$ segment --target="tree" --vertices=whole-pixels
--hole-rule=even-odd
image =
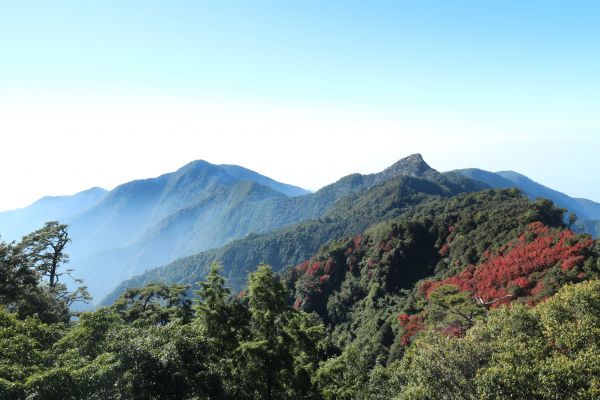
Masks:
[[[69,274],[72,270],[60,271],[58,267],[68,262],[68,256],[64,251],[67,244],[71,241],[68,235],[67,229],[67,225],[60,224],[56,221],[51,221],[46,223],[44,227],[24,237],[20,244],[24,249],[25,254],[29,257],[30,261],[37,271],[48,278],[50,287],[53,288],[57,285],[61,276],[65,274]]]
[[[252,337],[240,344],[240,351],[249,368],[250,375],[245,375],[256,382],[255,389],[256,396],[268,400],[272,400],[281,389],[280,371],[291,367],[291,358],[283,341],[288,338],[282,337],[286,306],[286,292],[284,287],[274,274],[268,265],[260,265],[256,272],[249,274],[248,295]]]
[[[64,269],[63,267],[69,260],[69,256],[65,252],[65,248],[71,241],[68,234],[68,226],[55,221],[45,223],[44,227],[24,237],[18,246],[25,256],[33,269],[42,277],[47,279],[47,284],[51,292],[60,300],[65,302],[68,308],[75,302],[81,301],[86,303],[90,301],[91,299],[86,287],[82,285],[82,281],[71,276],[72,269]],[[79,286],[73,291],[69,291],[65,283],[60,283],[60,278],[65,275],[70,276]]]
[[[573,228],[578,219],[577,215],[574,213],[569,213],[568,220],[568,228],[571,229]]]
[[[457,327],[462,334],[473,326],[477,318],[485,314],[485,309],[472,298],[469,292],[461,292],[456,286],[450,285],[442,285],[430,293],[428,301],[427,311],[428,319],[440,328]]]
[[[522,305],[492,309],[487,320],[478,320],[463,338],[444,335],[431,330],[417,338],[407,350],[403,359],[397,366],[401,384],[397,399],[506,399],[510,398],[527,399],[594,399],[600,397],[600,289],[600,280],[564,286],[556,295],[534,308]]]
[[[344,349],[341,355],[330,358],[322,364],[316,374],[315,378],[319,386],[320,391],[325,400],[352,400],[360,397],[361,391],[367,383],[370,369],[369,363],[364,354],[356,345],[350,345]]]
[[[33,269],[30,268],[26,258],[17,246],[12,243],[6,243],[0,242],[0,304],[4,304],[9,310],[18,311],[18,305],[21,299],[37,287],[38,283],[38,276]]]
[[[316,390],[310,378],[318,366],[320,350],[327,346],[322,341],[325,334],[323,325],[309,318],[307,314],[293,309],[288,303],[288,292],[268,265],[260,265],[257,270],[249,275],[248,293],[247,297],[250,316],[250,329],[249,336],[240,341],[236,354],[238,365],[238,377],[243,380],[244,392],[236,397],[241,398],[268,400],[296,398],[312,399],[316,397]]]
[[[237,345],[240,335],[245,336],[243,334],[249,321],[249,316],[245,307],[238,301],[232,298],[230,290],[225,285],[225,278],[219,274],[223,268],[221,264],[215,262],[211,266],[210,271],[205,281],[199,282],[200,289],[196,291],[197,298],[195,309],[198,321],[204,328],[207,336],[211,339],[221,352],[233,350]]]
[[[186,292],[189,287],[177,284],[152,283],[140,288],[130,288],[123,294],[119,298],[112,307],[115,310],[121,315],[125,322],[130,323],[164,325],[174,320],[178,320],[184,323],[189,322],[192,316],[191,300],[188,297]]]

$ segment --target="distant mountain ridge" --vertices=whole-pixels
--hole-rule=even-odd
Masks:
[[[176,171],[153,178],[136,180],[118,186],[111,191],[95,188],[70,196],[46,197],[23,209],[0,213],[0,230],[3,240],[19,240],[21,236],[41,227],[47,220],[57,220],[70,226],[69,230],[72,241],[69,252],[75,276],[84,280],[94,296],[100,297],[108,279],[118,282],[126,277],[131,268],[126,265],[126,261],[148,262],[154,255],[159,263],[182,255],[177,251],[162,253],[163,247],[156,244],[168,242],[177,250],[184,241],[190,243],[192,249],[219,246],[230,240],[248,233],[270,228],[268,215],[258,215],[264,220],[252,219],[239,227],[229,226],[220,232],[219,226],[223,219],[228,219],[227,210],[246,210],[252,215],[254,205],[263,202],[281,202],[310,192],[299,187],[282,183],[245,168],[233,165],[215,165],[202,160],[189,163]],[[274,226],[287,223],[285,218],[273,221]],[[204,225],[204,231],[192,230],[192,226]],[[104,279],[91,279],[98,272]],[[147,245],[140,245],[149,238],[155,238],[153,243],[150,239]],[[119,259],[117,255],[128,256]],[[164,229],[166,234],[159,234]]]
[[[474,168],[453,171],[475,180],[477,180],[496,188],[507,188],[516,187],[532,199],[540,197],[550,199],[558,206],[576,214],[579,220],[575,226],[579,229],[588,232],[597,237],[600,236],[600,203],[595,202],[587,199],[578,198],[574,198],[536,182],[526,176],[513,171],[506,171],[492,172]]]
[[[25,208],[0,213],[0,232],[3,240],[18,240],[21,236],[41,227],[49,219],[69,224],[72,241],[69,252],[75,276],[84,280],[97,302],[124,280],[142,274],[148,270],[171,264],[167,269],[155,269],[149,276],[159,277],[166,270],[178,281],[200,277],[207,261],[223,257],[234,265],[229,276],[236,284],[242,282],[247,271],[243,270],[241,262],[262,259],[280,267],[299,261],[304,257],[317,251],[316,244],[364,229],[373,222],[392,217],[405,208],[407,203],[427,200],[431,196],[446,196],[467,191],[476,191],[491,187],[502,188],[517,187],[531,198],[545,197],[580,216],[576,228],[596,234],[600,233],[600,204],[584,199],[575,199],[539,184],[522,175],[509,171],[495,173],[474,169],[451,171],[442,174],[429,166],[420,154],[414,154],[402,159],[380,172],[371,174],[351,174],[312,193],[296,186],[285,184],[237,165],[216,165],[200,160],[189,163],[174,172],[151,178],[128,182],[109,191],[97,187],[71,196],[45,197]],[[277,246],[291,246],[289,240],[307,240],[308,246],[299,245],[292,255],[292,247],[278,250]],[[183,265],[178,273],[171,274],[174,269]],[[250,253],[240,258],[241,251]]]
[[[295,186],[284,184],[245,168],[233,165],[216,165],[200,160],[189,163],[176,171],[153,178],[130,181],[110,191],[92,190],[93,196],[81,194],[77,197],[69,196],[59,199],[58,204],[80,201],[77,207],[69,206],[70,212],[41,213],[41,217],[27,225],[21,217],[33,212],[29,208],[18,210],[10,216],[12,223],[22,228],[22,235],[40,227],[47,220],[55,219],[69,224],[72,241],[69,251],[75,276],[84,280],[95,298],[99,299],[123,280],[151,268],[166,264],[179,258],[213,248],[218,248],[233,240],[252,234],[259,234],[306,220],[321,218],[335,202],[395,177],[402,176],[422,176],[441,177],[440,173],[430,168],[419,154],[414,154],[399,161],[382,172],[367,175],[351,174],[313,193]],[[8,232],[7,225],[0,223],[0,232]],[[0,212],[0,222],[8,214]]]
[[[249,234],[260,234],[306,220],[317,219],[324,215],[332,205],[341,199],[362,191],[393,177],[423,175],[441,177],[442,175],[427,165],[420,154],[415,154],[400,160],[391,167],[379,173],[365,175],[351,174],[315,192],[300,196],[292,197],[270,195],[264,196],[265,188],[255,182],[250,186],[238,186],[231,189],[237,194],[244,193],[244,201],[230,191],[215,197],[208,197],[165,218],[146,231],[146,235],[128,246],[94,254],[81,262],[85,280],[91,282],[93,291],[102,295],[106,288],[113,288],[123,280],[152,268],[159,267],[182,257],[189,256],[213,248],[218,248],[233,240],[241,238]],[[115,271],[108,276],[104,275],[102,265],[109,259]]]
[[[248,272],[260,263],[269,263],[276,271],[300,262],[318,250],[323,243],[360,232],[374,223],[398,216],[409,207],[427,201],[460,193],[478,191],[490,187],[457,174],[442,174],[428,166],[419,154],[415,154],[399,161],[390,168],[376,174],[365,175],[355,174],[344,177],[335,183],[327,186],[306,198],[329,198],[331,193],[344,193],[320,217],[303,221],[276,230],[239,239],[223,247],[209,250],[177,260],[160,268],[152,269],[123,283],[104,300],[102,304],[110,304],[125,288],[140,286],[153,281],[177,282],[191,285],[202,279],[213,261],[221,261],[225,267],[223,272],[234,289],[240,289],[244,284]]]
[[[23,236],[39,228],[46,222],[50,220],[64,220],[72,218],[96,205],[107,195],[108,191],[102,188],[95,187],[72,195],[62,196],[46,196],[41,198],[28,206],[22,208],[0,212],[0,223],[2,239],[7,240],[18,240]]]

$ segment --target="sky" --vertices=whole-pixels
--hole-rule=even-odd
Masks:
[[[281,181],[315,190],[347,174],[376,172],[412,153],[420,153],[431,166],[441,171],[472,166],[492,171],[512,169],[569,195],[600,200],[600,1],[444,1],[206,1],[98,0],[0,1],[0,210],[25,206],[43,195],[71,194],[96,185],[110,189],[129,180],[157,176],[195,160],[241,165]]]

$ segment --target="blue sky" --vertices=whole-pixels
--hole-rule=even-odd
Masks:
[[[441,170],[472,166],[495,170],[513,169],[569,194],[600,200],[600,23],[600,3],[593,1],[248,1],[103,1],[0,1],[0,134],[13,150],[0,163],[0,177],[13,194],[0,202],[0,209],[22,205],[44,194],[68,193],[94,185],[111,187],[129,179],[154,175],[176,168],[192,159],[241,164],[278,179],[315,189],[349,172],[373,172],[410,153],[420,151],[433,166]],[[40,177],[39,169],[51,163],[71,171],[51,184]]]

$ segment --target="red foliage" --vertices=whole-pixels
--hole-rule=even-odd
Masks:
[[[316,261],[312,263],[312,264],[309,268],[306,273],[311,276],[316,276],[319,271],[321,268],[322,263],[320,261]]]
[[[391,239],[388,240],[379,242],[378,245],[379,250],[386,252],[388,252],[392,250],[393,248],[393,243]]]
[[[429,293],[433,291],[434,290],[430,288],[434,285],[434,282],[430,280],[426,280],[422,282],[418,288],[418,290],[419,294],[429,296]]]
[[[439,332],[447,336],[459,337],[463,337],[466,333],[466,329],[462,327],[454,325],[453,325],[446,327],[439,330]]]
[[[311,260],[310,259],[303,262],[297,266],[296,265],[296,270],[299,271],[306,271],[311,262]]]
[[[294,309],[299,310],[301,308],[302,304],[303,303],[301,298],[296,298],[295,303],[294,301],[293,307]]]
[[[432,291],[443,285],[453,285],[464,291],[469,291],[486,301],[490,301],[507,296],[509,288],[516,286],[521,288],[525,296],[538,293],[544,286],[536,281],[530,281],[532,273],[538,273],[539,278],[543,276],[548,269],[560,263],[562,270],[569,270],[573,268],[584,260],[582,253],[593,245],[593,241],[589,239],[578,239],[572,231],[551,229],[539,222],[535,222],[529,225],[518,240],[501,247],[498,252],[476,268],[471,265],[455,276],[436,282],[424,282],[419,290],[428,297]],[[503,302],[498,302],[494,304],[495,308]]]
[[[439,254],[443,257],[447,256],[449,252],[449,245],[446,243],[442,245],[439,251]]]
[[[401,339],[401,343],[405,346],[411,343],[412,338],[415,334],[424,329],[424,321],[422,316],[418,314],[414,315],[401,314],[397,316],[397,318],[400,324],[404,329],[404,333]]]
[[[326,282],[329,281],[330,275],[326,274],[319,276],[319,281],[321,284]]]

